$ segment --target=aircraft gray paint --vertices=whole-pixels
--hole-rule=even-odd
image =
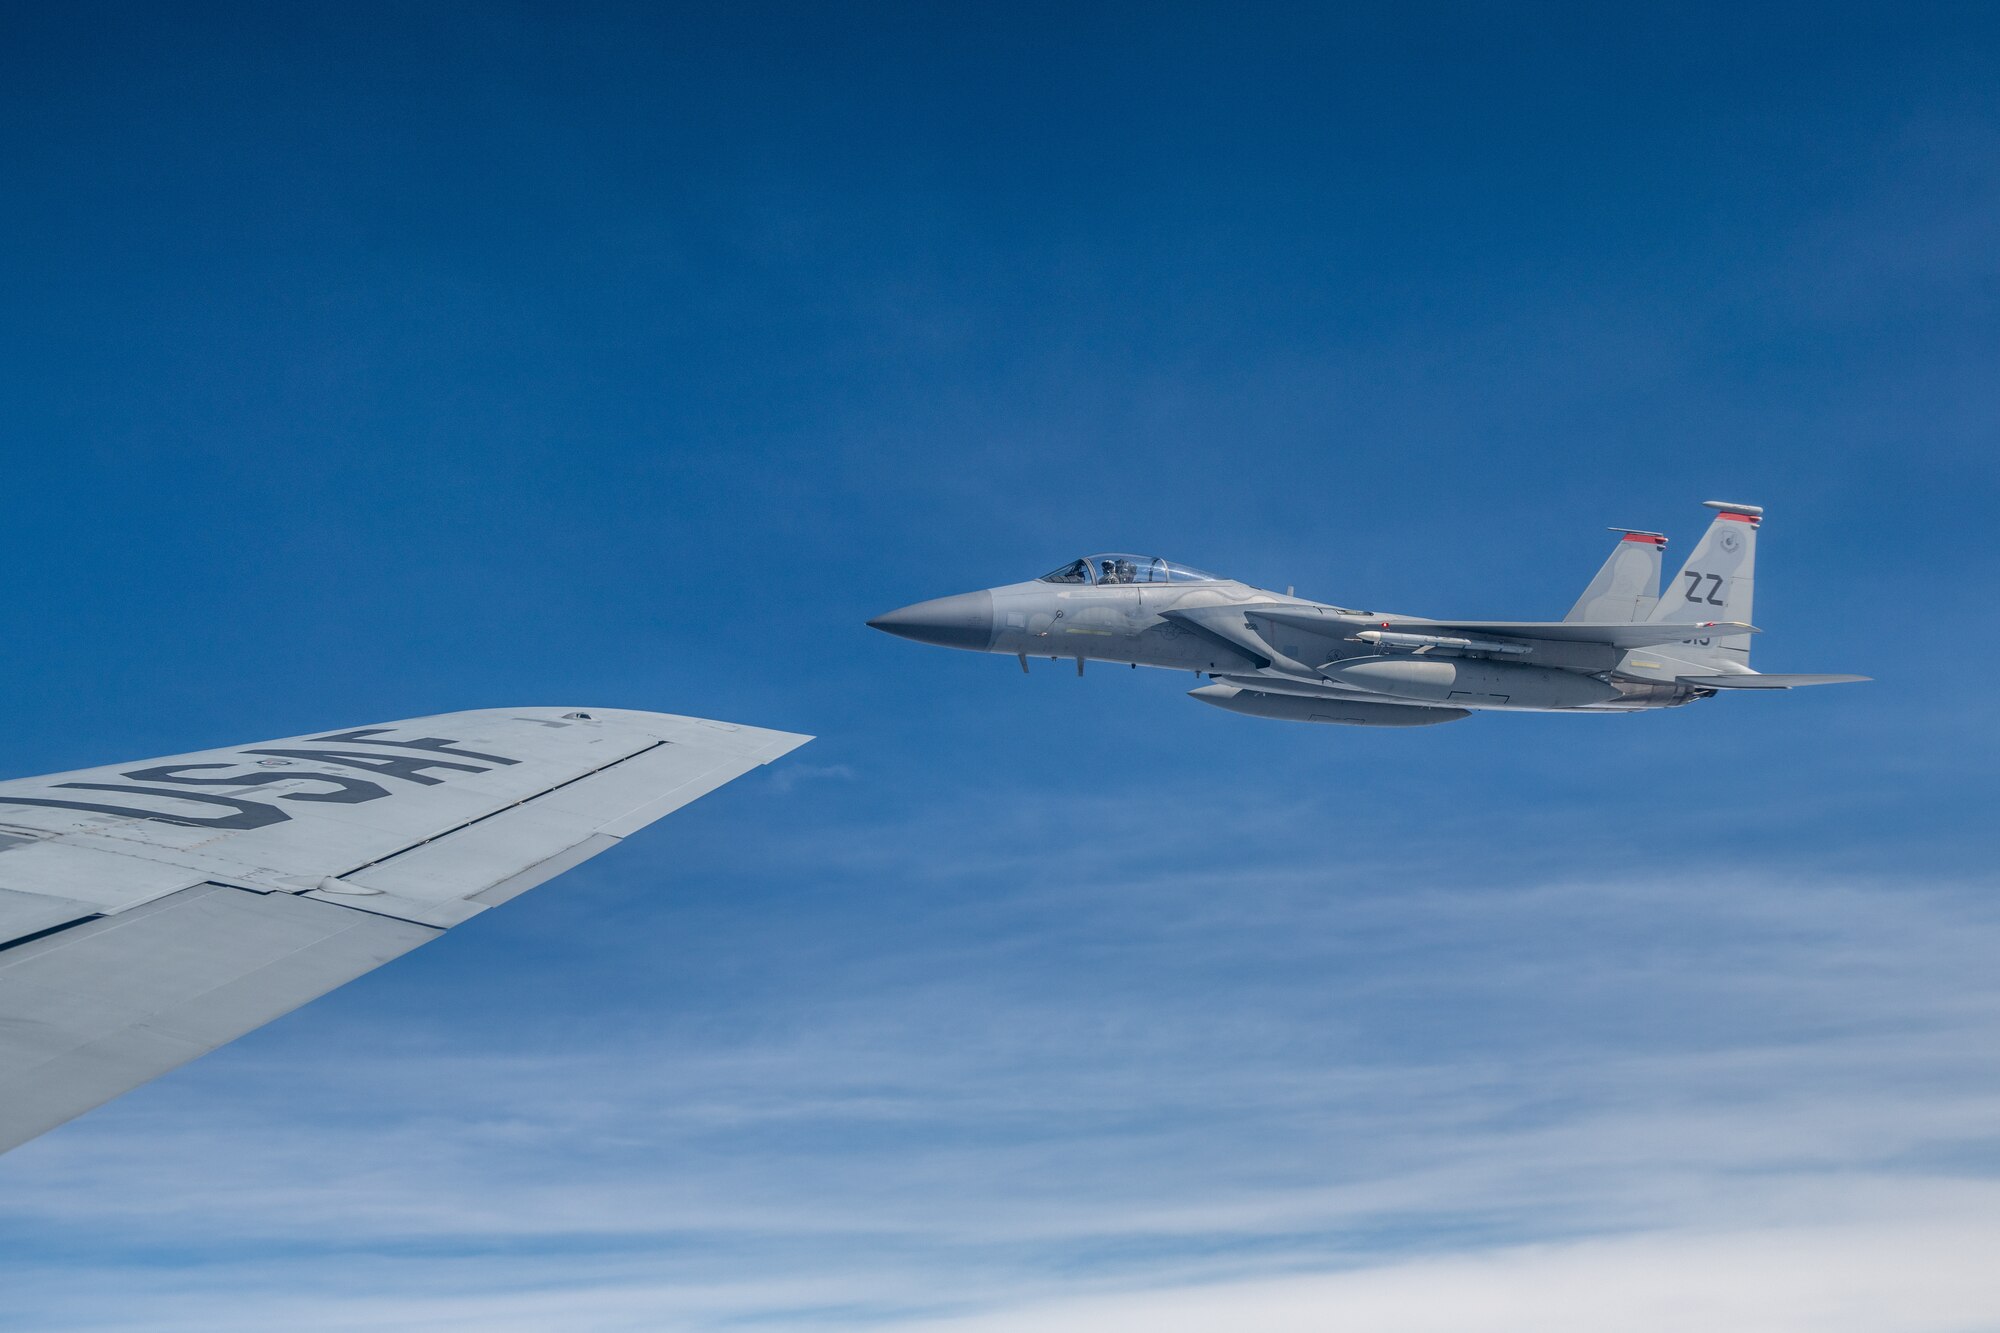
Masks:
[[[1665,592],[1658,585],[1665,537],[1624,528],[1612,553],[1562,622],[1440,620],[1340,607],[1271,592],[1152,557],[1108,553],[1078,560],[1036,580],[917,603],[867,622],[872,627],[923,643],[1017,656],[1025,672],[1032,658],[1109,662],[1194,671],[1214,681],[1192,691],[1192,697],[1235,712],[1280,719],[1371,726],[1420,726],[1462,719],[1477,711],[1627,712],[1678,706],[1728,690],[1785,688],[1866,680],[1854,675],[1760,674],[1749,667],[1755,552],[1763,511],[1758,506],[1709,500],[1717,516]]]
[[[465,712],[0,783],[0,1152],[288,1012],[615,845],[627,835],[807,741],[805,736],[658,713],[548,707]]]

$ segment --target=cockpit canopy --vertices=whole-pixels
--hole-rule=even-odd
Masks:
[[[1218,576],[1156,557],[1121,553],[1102,553],[1074,561],[1041,577],[1041,582],[1103,586],[1135,584],[1191,583],[1219,581]]]

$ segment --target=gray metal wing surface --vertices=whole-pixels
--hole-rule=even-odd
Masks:
[[[649,823],[805,742],[808,737],[694,718],[623,710],[530,708],[456,713],[0,783],[0,1152],[274,1019],[598,853]]]
[[[1541,622],[1446,620],[1336,612],[1313,607],[1253,604],[1240,607],[1242,613],[1296,628],[1325,633],[1376,630],[1425,633],[1449,632],[1519,640],[1598,645],[1621,649],[1661,646],[1703,636],[1757,633],[1756,627],[1738,622],[1705,622],[1595,623],[1579,621]]]

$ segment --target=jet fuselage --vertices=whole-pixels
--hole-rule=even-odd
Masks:
[[[1619,711],[1682,704],[1708,692],[1639,679],[1604,678],[1581,671],[1609,672],[1628,654],[1591,644],[1553,644],[1527,648],[1448,635],[1369,630],[1380,619],[1407,627],[1412,617],[1344,609],[1212,576],[1153,558],[1094,556],[1039,579],[917,603],[869,621],[872,627],[919,642],[1018,657],[1024,668],[1035,659],[1081,664],[1094,661],[1190,671],[1216,681],[1195,696],[1230,709],[1266,716],[1412,726],[1464,716],[1464,710]],[[1257,612],[1288,607],[1325,616],[1323,628],[1298,628],[1274,623]],[[1420,707],[1426,715],[1363,709],[1352,718],[1324,717],[1326,702]]]
[[[1676,706],[1726,690],[1780,690],[1866,679],[1845,674],[1764,674],[1749,667],[1756,545],[1763,512],[1758,506],[1711,500],[1712,523],[1671,583],[1660,586],[1664,535],[1624,527],[1612,552],[1563,621],[1449,621],[1343,608],[1258,588],[1152,557],[1108,553],[1081,559],[1034,580],[918,603],[868,621],[873,627],[924,643],[1018,656],[1024,671],[1031,660],[1099,661],[1191,671],[1214,681],[1192,692],[1195,698],[1233,711],[1274,718],[1378,726],[1417,726],[1464,718],[1474,711],[1626,712]]]

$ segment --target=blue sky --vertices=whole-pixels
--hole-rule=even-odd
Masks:
[[[1687,1328],[2000,1328],[1986,1256],[2000,1240],[1991,589],[2000,419],[2000,26],[1984,7],[1228,8],[693,8],[433,5],[283,14],[262,6],[13,9],[0,44],[0,369],[9,483],[8,776],[457,708],[535,702],[661,708],[815,733],[816,743],[437,945],[0,1161],[0,1264],[14,1317],[44,1328],[1026,1327]],[[1765,504],[1757,660],[1766,670],[1865,671],[1878,683],[1625,718],[1485,717],[1416,734],[1277,725],[1196,706],[1168,673],[1038,670],[873,635],[865,617],[919,598],[1028,577],[1086,550],[1142,549],[1304,595],[1442,616],[1559,616],[1625,524],[1694,540],[1709,497]]]

